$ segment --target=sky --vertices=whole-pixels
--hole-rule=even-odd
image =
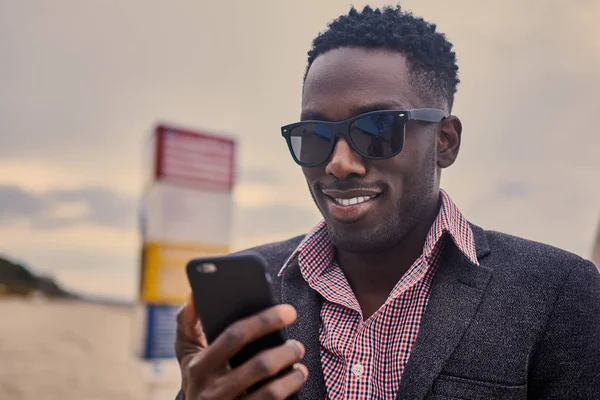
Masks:
[[[144,160],[144,142],[157,121],[168,122],[207,132],[223,132],[236,139],[238,180],[234,193],[232,251],[293,236],[309,230],[321,218],[310,197],[300,169],[292,161],[278,128],[300,117],[301,85],[310,43],[329,21],[350,10],[348,0],[307,1],[267,0],[254,1],[66,0],[0,1],[0,254],[20,261],[78,291],[129,299],[137,297],[140,239],[137,216],[139,201],[148,173]],[[462,148],[457,163],[443,173],[442,185],[469,220],[483,227],[555,245],[589,259],[600,218],[600,136],[597,129],[600,82],[600,1],[592,0],[542,0],[493,2],[426,0],[401,1],[401,6],[435,24],[455,46],[461,80],[453,111],[463,122]],[[376,1],[367,4],[378,6],[390,3]],[[354,2],[356,8],[368,3]]]

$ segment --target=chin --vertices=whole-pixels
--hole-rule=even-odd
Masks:
[[[344,224],[336,223],[328,224],[328,229],[329,235],[334,246],[339,249],[351,253],[373,253],[385,251],[395,246],[402,241],[403,237],[401,230],[395,229],[390,229],[390,227],[385,225],[380,225],[374,228],[360,227],[360,224]]]

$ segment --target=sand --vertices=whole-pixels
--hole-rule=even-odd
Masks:
[[[171,375],[167,384],[162,384],[160,396],[149,389],[144,366],[135,355],[136,331],[140,324],[132,307],[111,306],[78,302],[11,299],[0,299],[0,400],[99,400],[104,399],[121,400],[137,400],[155,398],[174,399],[178,386]]]

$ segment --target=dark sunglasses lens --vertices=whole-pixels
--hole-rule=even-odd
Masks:
[[[372,114],[353,121],[350,127],[350,137],[357,150],[367,156],[372,157],[387,157],[398,152],[402,149],[404,142],[404,121],[390,114]]]
[[[330,127],[326,124],[314,123],[305,123],[297,126],[291,129],[289,138],[293,154],[301,163],[308,165],[315,165],[324,162],[329,155],[333,138]]]

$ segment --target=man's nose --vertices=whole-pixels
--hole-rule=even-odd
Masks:
[[[364,176],[366,173],[366,169],[363,158],[355,152],[352,149],[344,138],[339,138],[336,143],[332,156],[326,166],[326,173],[340,179],[347,179],[353,176]]]

